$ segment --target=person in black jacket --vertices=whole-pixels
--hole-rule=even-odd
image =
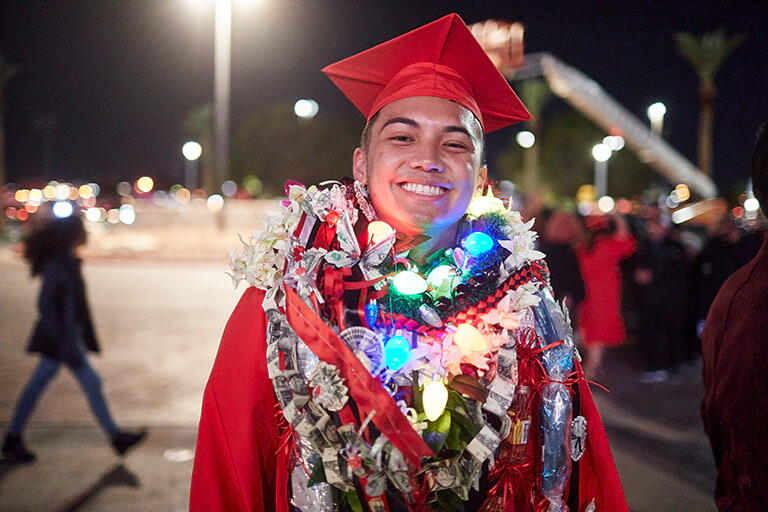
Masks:
[[[645,227],[647,236],[640,246],[633,259],[634,266],[633,279],[636,286],[635,296],[639,307],[640,319],[639,348],[645,360],[645,370],[640,380],[645,383],[661,382],[668,378],[668,371],[675,369],[682,359],[681,354],[682,346],[681,331],[684,314],[687,267],[686,253],[683,245],[675,239],[671,226],[662,219],[658,214],[646,220]]]
[[[115,451],[121,455],[147,435],[145,430],[134,432],[121,431],[114,423],[101,389],[101,379],[88,362],[86,351],[99,351],[88,305],[79,260],[75,254],[76,249],[86,242],[86,233],[82,221],[77,215],[61,219],[52,219],[29,235],[25,241],[24,256],[30,264],[32,276],[41,276],[42,284],[38,301],[39,317],[29,342],[27,351],[40,354],[40,361],[17,403],[13,417],[2,447],[2,452],[5,457],[18,462],[31,462],[36,457],[24,446],[22,432],[37,401],[63,363],[67,365],[79,382],[99,423],[108,436]]]

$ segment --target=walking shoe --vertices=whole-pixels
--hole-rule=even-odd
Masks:
[[[4,457],[10,460],[21,463],[28,463],[34,461],[36,457],[33,453],[27,450],[24,444],[20,434],[9,432],[6,436],[2,448],[2,453]]]
[[[658,383],[666,381],[669,377],[667,370],[659,370],[653,371],[643,372],[640,377],[639,381],[646,384],[653,383]]]
[[[136,432],[119,431],[112,435],[111,440],[112,447],[118,455],[123,455],[132,447],[141,442],[148,432],[147,429],[142,429]]]

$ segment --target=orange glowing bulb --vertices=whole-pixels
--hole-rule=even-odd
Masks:
[[[391,235],[394,231],[392,227],[387,223],[383,221],[377,220],[370,222],[367,228],[368,237],[370,245],[374,245],[381,242]]]
[[[469,324],[459,324],[453,336],[453,340],[460,349],[463,354],[468,354],[474,352],[485,353],[488,349],[488,344],[484,337],[477,328]]]

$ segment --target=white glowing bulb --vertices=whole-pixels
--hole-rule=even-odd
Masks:
[[[422,397],[425,413],[429,421],[436,421],[444,412],[448,397],[448,391],[441,379],[427,381],[425,384]]]
[[[753,212],[757,211],[760,207],[760,205],[759,200],[753,197],[749,197],[751,198],[747,198],[744,202],[744,209],[749,212]]]

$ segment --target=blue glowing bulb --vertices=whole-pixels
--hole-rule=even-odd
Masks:
[[[384,353],[385,363],[388,368],[394,371],[396,371],[403,367],[410,357],[411,347],[407,340],[403,336],[397,335],[389,338],[385,344]]]
[[[478,257],[486,253],[492,249],[494,245],[494,241],[492,237],[482,232],[472,232],[463,240],[462,245],[471,256]]]
[[[378,304],[374,302],[369,302],[371,303],[366,304],[364,310],[366,323],[367,323],[369,327],[373,328],[376,324],[378,318],[378,314],[379,308]]]

